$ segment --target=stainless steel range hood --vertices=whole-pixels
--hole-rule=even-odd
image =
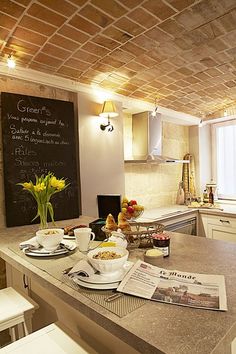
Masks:
[[[133,114],[132,119],[132,157],[124,162],[136,163],[154,163],[158,164],[163,163],[189,163],[189,160],[182,160],[170,157],[163,156],[162,151],[162,127],[161,114],[157,113],[157,114],[154,118],[150,112],[141,112],[143,113]]]

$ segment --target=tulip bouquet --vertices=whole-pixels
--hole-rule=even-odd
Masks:
[[[52,222],[55,224],[54,219],[54,212],[53,207],[50,201],[52,195],[61,191],[65,189],[69,184],[66,184],[66,180],[62,178],[58,180],[50,171],[47,175],[35,176],[35,184],[31,181],[22,183],[18,183],[18,185],[22,185],[23,189],[29,192],[37,202],[37,213],[35,217],[34,217],[32,221],[39,217],[40,219],[40,229],[44,229],[48,227],[47,221],[48,211]]]

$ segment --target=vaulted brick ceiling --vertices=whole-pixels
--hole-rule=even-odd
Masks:
[[[0,0],[0,53],[4,63],[9,54],[14,54],[18,65],[44,72],[72,79],[82,83],[97,84],[101,87],[124,95],[154,103],[156,96],[161,106],[200,116],[200,112],[207,114],[234,104],[236,100],[236,0],[77,0]]]

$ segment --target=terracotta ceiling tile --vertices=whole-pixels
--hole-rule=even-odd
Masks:
[[[148,94],[146,94],[141,91],[137,91],[133,92],[130,96],[132,97],[136,97],[138,98],[145,99],[147,95]]]
[[[0,22],[1,26],[6,28],[7,29],[11,30],[15,25],[16,24],[16,20],[5,14],[1,13],[0,14]]]
[[[146,81],[142,80],[138,78],[133,78],[129,80],[129,83],[138,85],[139,87],[144,85],[145,83],[146,85]]]
[[[110,57],[111,56],[107,56],[103,59],[103,63],[107,64],[113,67],[113,68],[117,68],[121,67],[124,63],[123,63],[120,61]]]
[[[107,27],[113,20],[111,17],[92,6],[88,4],[89,5],[84,6],[79,13],[81,15],[95,23],[103,28]]]
[[[125,32],[121,31],[115,27],[114,26],[110,26],[110,27],[103,31],[102,34],[115,40],[121,43],[124,43],[131,39],[132,37],[131,35]]]
[[[54,44],[67,50],[72,51],[76,50],[79,46],[79,44],[64,37],[58,34],[54,34],[52,38],[51,37],[48,43]]]
[[[168,34],[178,38],[179,37],[185,32],[185,28],[174,19],[169,19],[159,24],[158,27],[160,28]]]
[[[34,2],[28,10],[28,14],[34,17],[39,20],[41,19],[42,20],[49,23],[50,24],[56,26],[60,26],[66,21],[66,17],[65,17],[54,12],[38,4],[35,3]]]
[[[38,46],[36,46],[32,44],[28,43],[16,38],[11,37],[9,41],[8,42],[8,47],[12,49],[12,50],[19,51],[29,54],[33,55],[38,52],[38,50],[41,48]]]
[[[1,0],[1,12],[9,15],[13,17],[17,18],[21,16],[25,10],[25,7],[24,7],[13,2],[9,0]]]
[[[143,48],[144,48],[149,51],[150,50],[155,49],[157,46],[156,42],[155,42],[149,38],[142,34],[132,40],[132,44],[133,43]]]
[[[126,68],[133,70],[137,72],[139,72],[146,69],[146,67],[141,64],[134,61],[132,61],[125,65]]]
[[[62,60],[46,55],[48,54],[43,53],[39,53],[35,56],[34,60],[43,64],[57,68],[62,64]]]
[[[31,1],[32,0],[14,0],[14,2],[15,2],[22,6],[26,6],[24,7],[28,6]]]
[[[149,68],[155,65],[156,63],[157,62],[145,54],[142,55],[136,58],[136,61],[141,64],[147,66],[145,67],[149,67]]]
[[[220,71],[216,68],[211,68],[207,70],[204,72],[213,77],[217,76],[222,75],[221,71]]]
[[[143,31],[143,27],[140,26],[134,22],[130,20],[126,17],[123,17],[114,23],[114,24],[116,27],[126,32],[127,32],[133,36],[137,36],[139,34]]]
[[[76,79],[76,78],[78,79],[81,74],[81,73],[82,72],[77,69],[70,68],[70,67],[63,66],[57,71],[59,75],[60,74],[63,74],[67,76],[72,77]]]
[[[136,85],[131,84],[127,83],[125,84],[124,85],[123,83],[122,88],[129,91],[134,91],[138,89],[139,87]]]
[[[114,73],[110,75],[109,74],[109,79],[110,77],[112,81],[115,82],[119,83],[121,85],[127,80],[123,77],[115,73]]]
[[[148,70],[140,72],[137,75],[137,77],[141,79],[146,81],[147,82],[153,81],[156,77],[156,76],[157,75],[152,72]]]
[[[73,56],[75,58],[77,58],[82,60],[86,62],[93,63],[99,59],[100,59],[100,57],[93,54],[87,52],[81,49],[80,49],[74,53]]]
[[[63,65],[65,66],[74,68],[82,72],[88,69],[89,69],[90,65],[90,64],[77,59],[71,58],[67,60]]]
[[[82,49],[96,55],[100,57],[102,57],[109,53],[109,50],[98,45],[94,43],[90,42],[89,42],[85,44],[84,44],[81,49]]]
[[[27,42],[30,42],[36,45],[42,46],[45,42],[47,39],[47,37],[31,31],[29,30],[18,26],[15,30],[14,33],[14,37],[18,38],[22,40],[27,40]]]
[[[198,78],[191,76],[193,77],[187,77],[184,79],[185,81],[191,83],[189,84],[194,84],[199,82],[200,80]]]
[[[136,72],[132,70],[128,69],[124,67],[122,67],[118,69],[117,72],[120,75],[127,78],[131,78],[136,75]]]
[[[109,65],[105,64],[102,63],[102,62],[98,62],[94,64],[92,68],[93,69],[104,73],[108,73],[111,74],[114,70],[114,68]]]
[[[112,90],[117,88],[117,83],[115,82],[110,81],[112,80],[103,80],[100,85],[104,88],[109,89],[111,89]]]
[[[130,92],[124,89],[120,88],[116,89],[116,91],[117,93],[122,95],[127,96],[131,93]]]
[[[29,66],[29,68],[36,70],[42,71],[45,72],[51,73],[51,74],[55,72],[55,69],[52,67],[44,65],[44,64],[33,61],[32,61]]]
[[[69,21],[69,24],[77,29],[83,31],[91,35],[95,35],[97,33],[101,30],[98,26],[88,21],[82,17],[77,14]]]
[[[180,11],[187,7],[191,5],[196,1],[194,0],[166,0],[170,5],[174,7],[178,10]]]
[[[66,1],[56,0],[38,0],[38,2],[39,2],[52,10],[53,10],[60,13],[65,16],[70,17],[74,12],[78,10],[79,9]]]
[[[132,20],[138,23],[144,27],[148,29],[148,28],[152,27],[160,22],[160,20],[156,17],[151,14],[144,9],[140,7],[138,7],[128,14],[128,17]]]
[[[90,37],[86,34],[78,30],[73,27],[66,25],[65,25],[59,29],[58,33],[62,35],[79,43],[83,43],[87,41]]]
[[[175,85],[180,86],[178,87],[183,88],[190,85],[190,83],[185,81],[186,80],[179,80],[175,82]]]
[[[158,81],[159,81],[167,85],[172,83],[176,80],[175,79],[164,75],[165,76],[160,76],[158,77]]]
[[[99,81],[103,81],[98,79],[101,74],[100,72],[92,69],[88,69],[90,70],[87,70],[85,74],[84,73],[82,77],[91,78],[89,79],[94,79],[99,82]],[[104,81],[104,76],[103,79]]]
[[[49,36],[53,34],[56,30],[56,28],[50,25],[40,21],[34,18],[30,17],[26,15],[25,17],[24,15],[22,19],[18,25],[28,29],[39,33],[40,34],[47,36]]]
[[[0,39],[2,42],[5,41],[9,34],[10,33],[7,29],[0,27]]]
[[[86,2],[88,0],[71,0],[69,1],[78,6],[83,6]]]
[[[162,83],[159,81],[153,80],[155,81],[150,82],[148,86],[149,86],[149,91],[151,87],[152,89],[155,88],[160,89],[164,87],[165,86],[167,86],[163,83]]]
[[[202,59],[201,58],[200,62],[207,67],[212,67],[217,66],[217,64],[213,59],[208,57],[207,59],[207,57]]]
[[[113,17],[117,18],[120,17],[126,13],[127,11],[124,7],[115,1],[113,0],[108,0],[110,1],[104,0],[93,0],[90,2],[99,8]]]
[[[110,38],[108,38],[102,35],[98,35],[92,39],[92,43],[93,41],[94,43],[104,47],[110,50],[112,50],[119,46],[119,43],[118,43]]]
[[[120,49],[117,49],[113,51],[110,55],[112,57],[125,63],[126,63],[130,61],[134,58],[134,55],[131,54],[127,52]]]
[[[145,54],[145,49],[141,48],[134,44],[130,41],[131,42],[128,42],[121,47],[122,50],[127,51],[132,54],[136,57],[143,54],[144,52]]]
[[[147,55],[153,59],[158,63],[163,61],[163,60],[167,59],[167,56],[162,53],[160,49],[161,48],[157,48],[153,49],[149,51],[148,51]]]
[[[175,16],[175,20],[180,24],[187,30],[185,31],[190,31],[203,25],[205,21],[203,17],[195,11],[192,10],[192,8],[184,10],[183,11]]]
[[[162,20],[164,20],[168,18],[176,13],[176,11],[161,0],[155,1],[157,0],[147,0],[142,6],[152,13],[153,14],[160,18]]]
[[[132,9],[133,8],[139,5],[144,1],[142,0],[125,0],[125,6],[126,6]]]
[[[154,27],[146,32],[145,33],[146,36],[150,38],[159,43],[165,43],[167,41],[172,40],[172,36],[163,31],[159,28],[158,27]]]
[[[205,72],[202,72],[194,74],[194,77],[196,77],[202,81],[209,79],[209,75]]]
[[[178,91],[179,89],[180,88],[176,85],[172,83],[173,84],[168,85],[167,88],[173,91]]]
[[[42,52],[60,59],[66,60],[71,54],[72,53],[68,51],[54,45],[48,43],[42,48],[41,52]]]
[[[175,45],[180,49],[183,50],[187,50],[192,48],[192,47],[191,43],[182,38],[175,38],[174,41]]]
[[[185,67],[183,67],[177,70],[177,72],[178,72],[184,75],[184,76],[188,76],[193,74],[193,71]]]

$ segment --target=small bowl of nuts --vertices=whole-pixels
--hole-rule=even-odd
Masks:
[[[64,230],[59,228],[50,228],[46,229],[38,230],[36,233],[36,238],[39,244],[44,247],[45,250],[52,251],[56,250],[58,247],[63,238],[64,232]]]
[[[102,274],[112,274],[118,272],[124,265],[128,258],[129,253],[125,248],[119,247],[102,247],[89,251],[87,255],[88,259],[88,260],[94,268]]]

